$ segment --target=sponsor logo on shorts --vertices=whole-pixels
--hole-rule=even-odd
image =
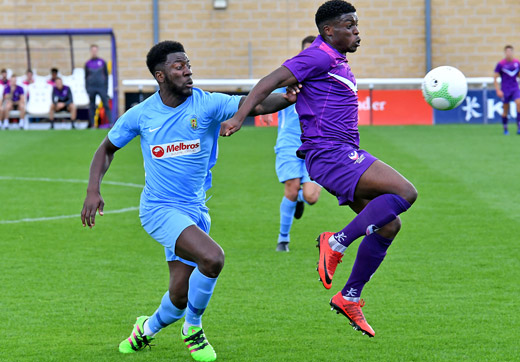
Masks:
[[[348,155],[349,158],[355,162],[353,163],[359,164],[365,160],[363,159],[367,158],[363,155],[359,155],[357,151],[353,150],[355,151],[350,152]]]
[[[200,139],[195,140],[187,141],[182,141],[171,143],[159,145],[154,145],[150,146],[152,158],[156,159],[160,159],[176,157],[184,155],[193,154],[197,153],[201,151]]]

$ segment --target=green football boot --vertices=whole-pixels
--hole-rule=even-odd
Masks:
[[[155,338],[148,336],[144,335],[144,324],[149,317],[147,316],[141,316],[137,318],[130,336],[124,340],[119,344],[119,351],[122,353],[134,353],[139,351],[143,349],[147,346],[151,348],[150,342]]]
[[[185,336],[181,328],[181,337],[186,345],[191,354],[192,358],[196,361],[215,361],[217,357],[215,352],[213,348],[209,343],[201,327],[190,326],[188,330],[188,334]]]

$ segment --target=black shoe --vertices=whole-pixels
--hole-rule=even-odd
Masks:
[[[276,251],[281,252],[289,252],[289,242],[280,242],[277,244]]]
[[[294,217],[295,219],[299,219],[302,217],[304,210],[304,202],[302,201],[298,201],[296,205]]]

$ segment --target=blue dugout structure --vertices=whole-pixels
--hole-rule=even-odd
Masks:
[[[109,28],[98,28],[94,29],[0,29],[0,37],[17,36],[24,37],[25,41],[26,49],[27,68],[31,68],[31,50],[29,44],[29,37],[34,36],[68,36],[70,47],[70,53],[71,69],[75,68],[75,63],[73,43],[73,36],[78,35],[93,35],[105,35],[110,37],[111,41],[111,56],[112,68],[113,90],[113,94],[111,114],[113,123],[118,117],[118,87],[117,64],[116,42],[113,30]]]

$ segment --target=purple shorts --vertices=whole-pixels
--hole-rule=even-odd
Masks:
[[[516,88],[518,89],[511,90],[506,92],[505,90],[504,93],[503,102],[506,103],[512,102],[520,98],[520,89]]]
[[[320,149],[308,151],[305,156],[306,166],[311,179],[323,186],[328,192],[337,197],[339,205],[345,205],[354,201],[354,194],[359,180],[363,173],[378,159],[365,151],[357,149],[348,145],[343,145],[329,149]]]

